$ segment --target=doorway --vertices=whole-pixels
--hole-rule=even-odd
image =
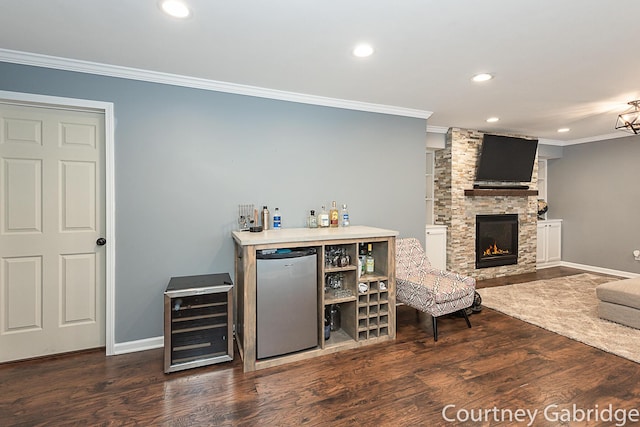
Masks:
[[[3,242],[0,246],[0,361],[9,361],[105,346],[108,354],[113,354],[113,229],[109,206],[113,205],[111,154],[113,147],[113,107],[107,103],[6,92],[0,92],[0,196],[2,203],[0,210],[0,232]]]

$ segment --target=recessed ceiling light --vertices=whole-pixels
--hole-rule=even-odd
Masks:
[[[486,73],[479,73],[481,74],[477,74],[472,77],[472,81],[477,82],[482,82],[487,81],[493,79],[493,75]]]
[[[182,2],[177,0],[166,0],[161,3],[161,7],[164,12],[171,16],[178,18],[185,18],[190,15],[190,11],[188,7]]]
[[[499,121],[499,118],[497,117],[491,117],[486,119],[486,122],[491,123],[493,123]]]
[[[371,56],[374,52],[374,50],[372,46],[367,44],[360,44],[355,47],[352,52],[354,56],[359,57],[366,57]]]
[[[560,133],[565,133],[570,131],[570,128],[560,128],[556,131]]]

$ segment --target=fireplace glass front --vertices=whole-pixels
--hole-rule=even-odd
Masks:
[[[518,256],[518,214],[499,214],[497,215],[476,215],[476,269],[483,268],[517,264]]]

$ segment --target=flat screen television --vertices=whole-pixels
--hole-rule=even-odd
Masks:
[[[487,181],[496,182],[530,182],[532,175],[537,149],[538,140],[497,135],[485,134],[483,138],[476,176],[476,182]]]

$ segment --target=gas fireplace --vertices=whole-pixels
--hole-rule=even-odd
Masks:
[[[517,264],[518,258],[518,214],[500,214],[498,215],[476,215],[476,269],[483,268]]]

